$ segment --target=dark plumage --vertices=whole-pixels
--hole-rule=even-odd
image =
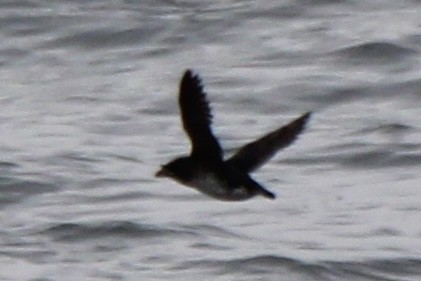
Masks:
[[[213,134],[211,129],[212,115],[200,78],[188,69],[184,74],[180,83],[179,102],[183,127],[190,139],[192,148],[189,156],[178,158],[166,164],[156,173],[156,177],[169,177],[184,185],[192,187],[203,193],[220,200],[234,201],[245,200],[260,194],[267,198],[274,199],[275,195],[263,187],[249,176],[250,172],[254,171],[275,155],[277,151],[290,145],[295,141],[304,128],[311,114],[310,111],[290,123],[244,146],[228,160],[224,161],[222,149],[218,141]]]

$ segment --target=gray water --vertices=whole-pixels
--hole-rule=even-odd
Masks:
[[[188,0],[112,1],[17,0],[0,2],[0,280],[375,280],[421,281],[421,6],[419,1],[334,1],[324,0],[268,1],[192,1]],[[177,103],[178,82],[185,68],[192,68],[202,76],[214,114],[214,130],[228,154],[243,144],[288,122],[308,110],[315,112],[306,131],[294,145],[283,151],[252,176],[278,195],[275,201],[258,198],[244,202],[219,202],[173,182],[152,177],[160,165],[180,154],[189,153],[189,143],[180,125]]]

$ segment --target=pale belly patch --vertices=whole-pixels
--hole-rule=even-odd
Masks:
[[[231,188],[224,183],[219,180],[211,174],[201,175],[203,176],[198,177],[188,184],[189,186],[209,196],[220,200],[233,201],[245,200],[250,198],[254,196],[254,194],[249,192],[244,186],[239,186],[235,188]]]

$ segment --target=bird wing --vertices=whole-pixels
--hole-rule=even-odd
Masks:
[[[181,116],[183,127],[190,139],[192,147],[191,156],[204,160],[210,161],[214,160],[218,161],[222,161],[222,150],[220,144],[213,134],[211,128],[212,117],[210,108],[199,76],[194,74],[191,70],[186,70],[182,78],[180,85],[179,100],[179,104],[181,112]]]
[[[294,142],[303,130],[312,112],[308,112],[286,125],[242,147],[236,154],[231,157],[228,161],[238,169],[245,172],[250,172],[258,168],[276,154],[277,151],[288,146]]]

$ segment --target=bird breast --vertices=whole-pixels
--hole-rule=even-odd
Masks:
[[[225,201],[237,201],[244,200],[248,199],[254,195],[249,192],[244,186],[232,187],[228,185],[228,183],[220,179],[212,173],[207,173],[194,178],[189,184],[189,186],[213,198]]]

